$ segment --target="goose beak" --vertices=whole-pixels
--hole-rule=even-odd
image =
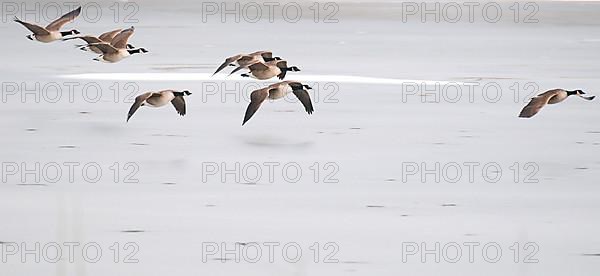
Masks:
[[[31,35],[27,35],[26,37],[30,40],[34,41],[32,40],[34,40]]]

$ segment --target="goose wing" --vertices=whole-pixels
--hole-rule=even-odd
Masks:
[[[43,27],[37,25],[22,21],[19,19],[15,17],[14,20],[15,22],[19,23],[25,27],[29,30],[36,35],[46,35],[50,34],[48,30],[47,30]]]
[[[119,33],[114,37],[110,43],[113,47],[118,49],[122,48],[126,48],[128,41],[129,38],[133,35],[134,31],[134,27],[130,27],[130,28],[124,30]]]
[[[152,96],[153,93],[151,92],[147,92],[136,97],[134,102],[130,108],[129,112],[128,113],[127,122],[139,108],[145,100]]]
[[[247,66],[248,65],[254,62],[254,61],[258,61],[256,57],[257,56],[247,55],[243,55],[241,56],[240,56],[238,60],[237,59],[238,64]]]
[[[272,52],[270,51],[255,51],[257,52],[250,53],[249,56],[260,56],[264,58],[272,58]]]
[[[242,125],[243,125],[254,115],[261,105],[267,98],[271,89],[267,88],[264,88],[256,90],[251,93],[251,101],[249,104],[245,113],[244,119]]]
[[[109,44],[105,42],[100,42],[102,43],[93,43],[86,45],[87,47],[92,46],[94,46],[98,48],[104,54],[108,54],[117,53],[118,51],[118,49]]]
[[[529,103],[520,111],[519,117],[524,118],[529,118],[535,115],[548,103],[550,99],[562,91],[557,89],[558,90],[551,90],[543,93],[531,99]]]
[[[175,109],[178,113],[181,117],[182,116],[186,115],[186,106],[185,101],[183,96],[176,96],[171,102]]]
[[[65,14],[59,18],[52,22],[47,26],[46,27],[47,30],[52,31],[59,31],[62,26],[70,22],[74,21],[76,17],[80,14],[81,10],[81,7],[78,8],[70,12]]]
[[[305,111],[309,114],[313,114],[314,110],[308,91],[303,89],[296,89],[292,91],[293,93],[299,100],[305,108]]]
[[[282,69],[281,68],[281,73],[278,75],[276,76],[281,80],[283,80],[285,78],[287,71],[288,70]]]
[[[260,53],[260,54],[263,59],[265,58],[269,58],[267,59],[273,58],[273,56],[272,52],[268,51],[263,51],[261,52]]]
[[[282,81],[281,83],[289,85],[292,89],[293,90],[300,90],[304,89],[303,84],[301,82],[295,81]]]
[[[225,60],[218,68],[213,74],[214,75],[225,68],[226,67],[230,64],[238,60],[238,59],[243,56],[240,54],[234,56],[226,58]]]
[[[247,68],[247,66],[238,66],[238,67],[230,72],[229,76],[237,72],[242,69]]]
[[[83,36],[77,36],[73,37],[65,38],[62,40],[65,41],[75,39],[81,39],[85,41],[85,42],[89,44],[101,43],[104,41],[94,36],[87,35]]]
[[[283,80],[285,78],[287,71],[287,61],[283,60],[276,62],[276,66],[280,69],[281,73],[278,75],[276,76],[281,80]]]
[[[122,29],[117,29],[115,30],[109,31],[101,34],[98,38],[103,41],[106,42],[111,43],[114,38],[114,37],[122,31]]]

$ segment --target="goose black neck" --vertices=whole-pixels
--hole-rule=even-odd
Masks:
[[[135,54],[140,53],[143,51],[140,49],[128,49],[126,50],[130,53],[128,54]]]
[[[177,92],[173,92],[173,95],[177,97],[179,97],[188,96],[192,94],[190,92],[186,90],[186,91],[179,92],[175,91]]]
[[[301,70],[295,66],[293,66],[285,68],[285,71],[288,71],[297,72]]]

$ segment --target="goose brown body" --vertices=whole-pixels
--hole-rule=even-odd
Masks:
[[[76,9],[65,14],[52,22],[45,27],[39,26],[39,25],[23,21],[15,17],[14,21],[22,25],[32,32],[32,34],[26,37],[32,40],[36,40],[40,42],[47,43],[55,41],[60,40],[67,35],[72,35],[79,34],[79,31],[75,30],[65,31],[59,31],[64,25],[73,21],[79,15],[81,11],[81,7]]]
[[[225,59],[225,60],[217,69],[213,74],[213,76],[228,66],[234,66],[235,63],[239,67],[245,68],[248,66],[256,62],[266,62],[275,59],[279,59],[278,57],[274,58],[271,51],[259,51],[248,54],[240,54],[229,57]]]
[[[179,92],[174,90],[163,90],[156,92],[147,92],[136,97],[135,101],[130,108],[128,113],[127,122],[131,118],[138,109],[142,106],[161,107],[170,103],[172,104],[177,112],[180,116],[184,116],[186,113],[186,104],[183,96],[188,96],[192,94],[187,90]]]
[[[538,113],[546,104],[556,104],[562,102],[570,96],[572,95],[576,95],[587,100],[593,100],[596,96],[588,96],[590,97],[583,96],[585,92],[578,90],[570,91],[563,89],[553,89],[540,94],[537,96],[531,99],[529,103],[520,111],[519,117],[524,118],[528,118],[532,117]]]
[[[306,89],[312,89],[311,87],[296,81],[284,81],[253,91],[251,94],[251,101],[247,108],[242,125],[243,125],[252,117],[267,98],[274,100],[282,98],[291,92],[298,98],[308,114],[312,114],[314,110],[309,94]]]
[[[111,40],[110,44],[102,42],[103,43],[94,43],[86,45],[89,47],[95,47],[103,53],[98,57],[93,60],[106,62],[111,63],[115,63],[120,61],[125,58],[137,53],[145,53],[148,51],[144,48],[132,49],[127,49],[129,38],[133,35],[135,28],[131,27],[120,32]]]

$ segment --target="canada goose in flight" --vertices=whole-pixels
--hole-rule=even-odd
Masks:
[[[281,80],[285,78],[287,71],[292,71],[296,72],[301,70],[297,66],[287,67],[287,61],[283,60],[274,60],[267,62],[256,62],[246,67],[251,71],[246,74],[241,74],[241,76],[246,77],[252,77],[260,80],[264,80],[269,79],[276,76]],[[245,67],[240,66],[233,70],[230,75],[244,68]]]
[[[234,63],[238,66],[244,68],[253,63],[258,62],[266,62],[274,60],[281,60],[281,57],[272,57],[272,52],[268,51],[258,51],[253,53],[247,54],[240,54],[229,57],[223,62],[213,74],[214,75],[228,66],[235,66]]]
[[[92,35],[76,36],[62,39],[65,41],[75,39],[80,39],[84,41],[88,44],[106,43],[110,44],[116,35],[120,33],[123,29],[117,29],[110,31],[106,32],[97,37]],[[88,49],[97,54],[102,54],[103,52],[95,46],[93,45],[88,46],[84,45],[75,45],[81,50],[87,51]],[[127,44],[126,47],[128,49],[133,49],[135,48],[132,44]]]
[[[157,92],[148,92],[140,95],[135,98],[135,101],[131,107],[128,113],[127,122],[139,108],[139,107],[147,105],[153,107],[160,107],[165,105],[171,102],[177,112],[180,116],[184,116],[186,113],[186,106],[184,96],[188,96],[193,94],[186,90],[180,92],[172,90],[165,90]]]
[[[81,11],[81,6],[55,20],[45,27],[42,27],[38,25],[22,21],[16,17],[14,19],[15,22],[19,23],[31,31],[33,34],[26,36],[29,40],[36,40],[42,42],[47,43],[59,40],[68,35],[80,34],[80,32],[76,30],[64,31],[61,32],[60,29],[62,26],[73,21],[79,15]]]
[[[314,110],[309,94],[306,89],[312,89],[311,87],[296,81],[284,81],[282,82],[276,83],[264,88],[256,90],[251,93],[251,101],[246,110],[242,126],[253,116],[264,101],[268,98],[272,100],[283,98],[291,91],[300,101],[308,114],[312,114]]]
[[[148,52],[145,48],[131,49],[126,48],[128,44],[128,39],[133,35],[134,31],[134,27],[131,27],[122,31],[115,36],[110,43],[94,43],[86,45],[86,47],[94,46],[102,52],[102,54],[93,60],[106,62],[110,63],[114,63],[119,61],[134,54],[141,53],[146,53]]]
[[[593,100],[596,96],[581,96],[585,94],[582,90],[578,90],[570,91],[562,89],[554,89],[543,93],[531,99],[531,100],[522,110],[518,116],[524,118],[529,118],[533,116],[539,112],[546,104],[554,104],[559,103],[563,101],[568,97],[572,95],[576,95],[584,99],[589,100]]]

